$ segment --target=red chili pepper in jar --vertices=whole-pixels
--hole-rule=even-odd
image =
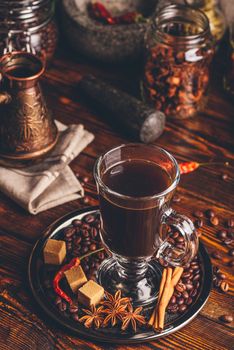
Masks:
[[[69,270],[74,267],[80,265],[80,261],[84,258],[96,253],[104,250],[104,248],[101,248],[99,249],[84,255],[79,258],[80,257],[76,257],[71,260],[70,263],[67,264],[62,267],[56,274],[53,280],[53,286],[55,293],[70,304],[72,304],[72,299],[60,288],[59,283],[64,276],[64,272]]]

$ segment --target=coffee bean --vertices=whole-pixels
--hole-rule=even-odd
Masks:
[[[175,232],[172,234],[172,238],[175,239],[178,237],[179,237],[180,233],[179,235],[179,232],[175,231],[177,232]]]
[[[230,249],[228,253],[230,256],[234,256],[234,249]]]
[[[90,229],[90,225],[86,223],[83,223],[81,228],[83,229],[81,230],[89,230]]]
[[[89,214],[90,215],[86,215],[83,219],[85,223],[90,224],[94,222],[95,221],[95,217],[93,215]]]
[[[221,175],[221,177],[223,181],[227,181],[228,179],[228,175],[225,173]]]
[[[182,279],[187,279],[192,275],[188,272],[184,272],[182,275]]]
[[[230,260],[228,263],[228,266],[233,267],[234,265],[234,260]]]
[[[193,213],[194,217],[199,218],[203,218],[204,216],[203,212],[198,210],[199,211],[196,211]]]
[[[214,252],[211,254],[212,258],[217,259],[221,259],[222,258],[219,252]]]
[[[83,230],[81,231],[82,233],[82,237],[86,238],[89,237],[89,231],[87,230]]]
[[[69,308],[69,312],[73,314],[78,312],[78,306],[74,304],[72,305],[70,305]]]
[[[87,253],[89,249],[88,248],[87,246],[83,246],[81,250],[82,254],[83,254]]]
[[[177,297],[181,297],[182,295],[182,293],[176,290],[174,292],[174,296]]]
[[[91,231],[90,233],[92,238],[96,238],[98,234],[98,232],[96,228],[94,226],[93,228],[92,226]]]
[[[84,271],[85,272],[89,271],[89,267],[88,264],[84,263],[83,262],[82,267]]]
[[[79,235],[76,239],[75,237],[74,244],[77,246],[81,243],[82,239]]]
[[[184,291],[182,294],[184,299],[188,299],[189,297],[189,295],[187,291]]]
[[[66,311],[67,307],[66,303],[62,301],[62,302],[58,304],[58,307],[61,312],[62,312]]]
[[[200,278],[200,274],[196,274],[193,278],[193,282],[198,281]]]
[[[205,212],[205,213],[208,218],[211,218],[215,216],[215,214],[213,210],[209,209]]]
[[[171,304],[175,304],[176,302],[176,297],[173,295],[171,298],[170,302]]]
[[[210,220],[210,224],[213,226],[218,226],[219,225],[219,221],[218,217],[214,216],[215,217],[211,217]]]
[[[98,257],[101,261],[104,260],[105,256],[104,252],[99,252],[98,255]]]
[[[186,305],[191,305],[193,303],[193,299],[190,297],[185,301]]]
[[[196,228],[201,228],[202,227],[204,223],[202,219],[199,219],[195,220],[194,224]]]
[[[223,242],[223,244],[227,245],[231,245],[233,243],[233,239],[231,238],[226,238]]]
[[[80,227],[82,223],[82,221],[77,219],[75,219],[72,221],[72,225],[75,227]]]
[[[73,236],[76,232],[77,231],[73,228],[75,227],[69,227],[65,229],[64,232],[66,238],[69,238]]]
[[[220,315],[220,320],[225,323],[229,323],[233,322],[233,316],[229,315],[222,315],[221,317]]]
[[[195,265],[191,266],[192,270],[195,271],[200,270],[200,268],[198,264],[193,264]]]
[[[183,304],[179,306],[178,312],[180,313],[184,313],[186,311],[187,307],[185,304]]]
[[[189,291],[193,289],[193,284],[189,283],[187,283],[185,284],[187,291]]]
[[[177,304],[173,304],[175,305],[171,305],[170,308],[168,306],[168,311],[171,313],[177,313],[178,312],[178,308],[179,308]]]
[[[231,228],[234,227],[234,219],[228,219],[227,222],[227,227]]]
[[[177,298],[177,304],[180,305],[184,304],[184,300],[185,301],[183,297],[179,297],[181,298]]]
[[[61,303],[62,301],[61,297],[57,296],[55,299],[55,304],[57,305]]]
[[[229,285],[226,281],[222,281],[220,285],[220,289],[224,292],[227,292],[229,289]]]
[[[223,280],[227,278],[225,274],[220,272],[217,274],[217,277]]]
[[[90,245],[89,250],[91,251],[95,251],[97,247],[96,248],[96,243],[95,245],[94,243]]]
[[[200,281],[196,281],[196,283],[194,283],[194,286],[197,290],[200,286]]]
[[[183,292],[185,289],[185,285],[181,283],[178,283],[175,288],[178,292]]]
[[[217,233],[217,237],[222,240],[225,239],[226,239],[227,235],[227,231],[225,230],[221,230]]]
[[[190,297],[194,298],[197,294],[198,292],[196,288],[194,288],[190,293]]]
[[[79,320],[78,314],[72,314],[72,317],[74,321],[78,322]]]
[[[88,238],[88,241],[87,238],[83,241],[83,246],[85,246],[89,247],[91,244],[91,243]]]

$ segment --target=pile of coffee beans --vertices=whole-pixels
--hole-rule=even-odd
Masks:
[[[167,311],[172,314],[173,313],[183,313],[187,310],[190,305],[194,303],[199,293],[199,289],[201,284],[202,273],[198,257],[196,256],[190,264],[188,264],[184,267],[184,271],[181,278],[175,288],[175,290],[168,306]]]
[[[72,221],[71,225],[70,225],[63,230],[64,238],[66,242],[67,252],[72,257],[81,256],[99,249],[103,248],[100,237],[99,233],[100,225],[100,219],[99,214],[95,213],[96,214],[88,214],[84,216],[81,220],[76,219]],[[101,263],[107,256],[106,251],[101,251],[96,254],[84,258],[81,262],[82,267],[85,273],[89,279],[95,279],[95,274]]]
[[[205,224],[206,224],[218,230],[214,233],[222,245],[228,248],[226,252],[229,258],[226,263],[227,259],[223,259],[222,253],[217,250],[211,253],[211,257],[216,260],[225,261],[226,266],[230,267],[234,267],[234,219],[230,218],[227,220],[222,220],[216,215],[215,211],[211,209],[208,209],[203,212],[198,210],[193,213],[195,219],[194,223],[195,227],[200,228]],[[215,266],[213,268],[214,277],[213,275],[213,284],[216,289],[223,293],[227,293],[229,290],[229,284],[227,280],[227,276],[221,271],[219,267]],[[218,319],[225,323],[230,323],[233,321],[233,317],[230,315],[223,315]],[[224,181],[228,178],[225,176]]]

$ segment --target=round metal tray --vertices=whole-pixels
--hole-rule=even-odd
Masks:
[[[77,322],[70,318],[65,314],[60,312],[49,296],[43,283],[41,271],[43,267],[43,247],[48,239],[60,239],[62,230],[66,226],[71,224],[72,220],[81,218],[88,213],[93,213],[98,212],[98,207],[92,207],[70,213],[51,224],[45,231],[41,239],[35,244],[29,260],[28,273],[29,283],[34,297],[43,311],[65,329],[90,340],[113,343],[137,343],[155,340],[177,331],[186,325],[196,316],[206,303],[210,293],[212,285],[212,267],[210,259],[202,243],[200,243],[198,255],[202,269],[202,283],[196,300],[188,309],[184,314],[168,315],[167,316],[165,329],[160,333],[156,333],[150,329],[139,329],[136,333],[130,332],[123,332],[115,327],[111,328],[89,329],[85,328],[81,323]]]

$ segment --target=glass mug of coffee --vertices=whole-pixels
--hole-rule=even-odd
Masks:
[[[126,296],[131,296],[134,304],[145,305],[155,300],[158,292],[161,276],[161,267],[153,257],[159,258],[173,266],[182,266],[190,262],[197,252],[198,244],[198,238],[191,220],[177,213],[170,208],[170,201],[177,186],[180,178],[179,166],[173,156],[163,149],[152,145],[134,144],[126,144],[112,149],[97,159],[94,170],[94,175],[98,190],[100,203],[101,225],[100,233],[102,242],[112,256],[103,262],[98,271],[98,282],[113,295],[118,288]],[[183,238],[183,243],[180,248],[174,246],[168,234],[168,226],[174,227]]]

